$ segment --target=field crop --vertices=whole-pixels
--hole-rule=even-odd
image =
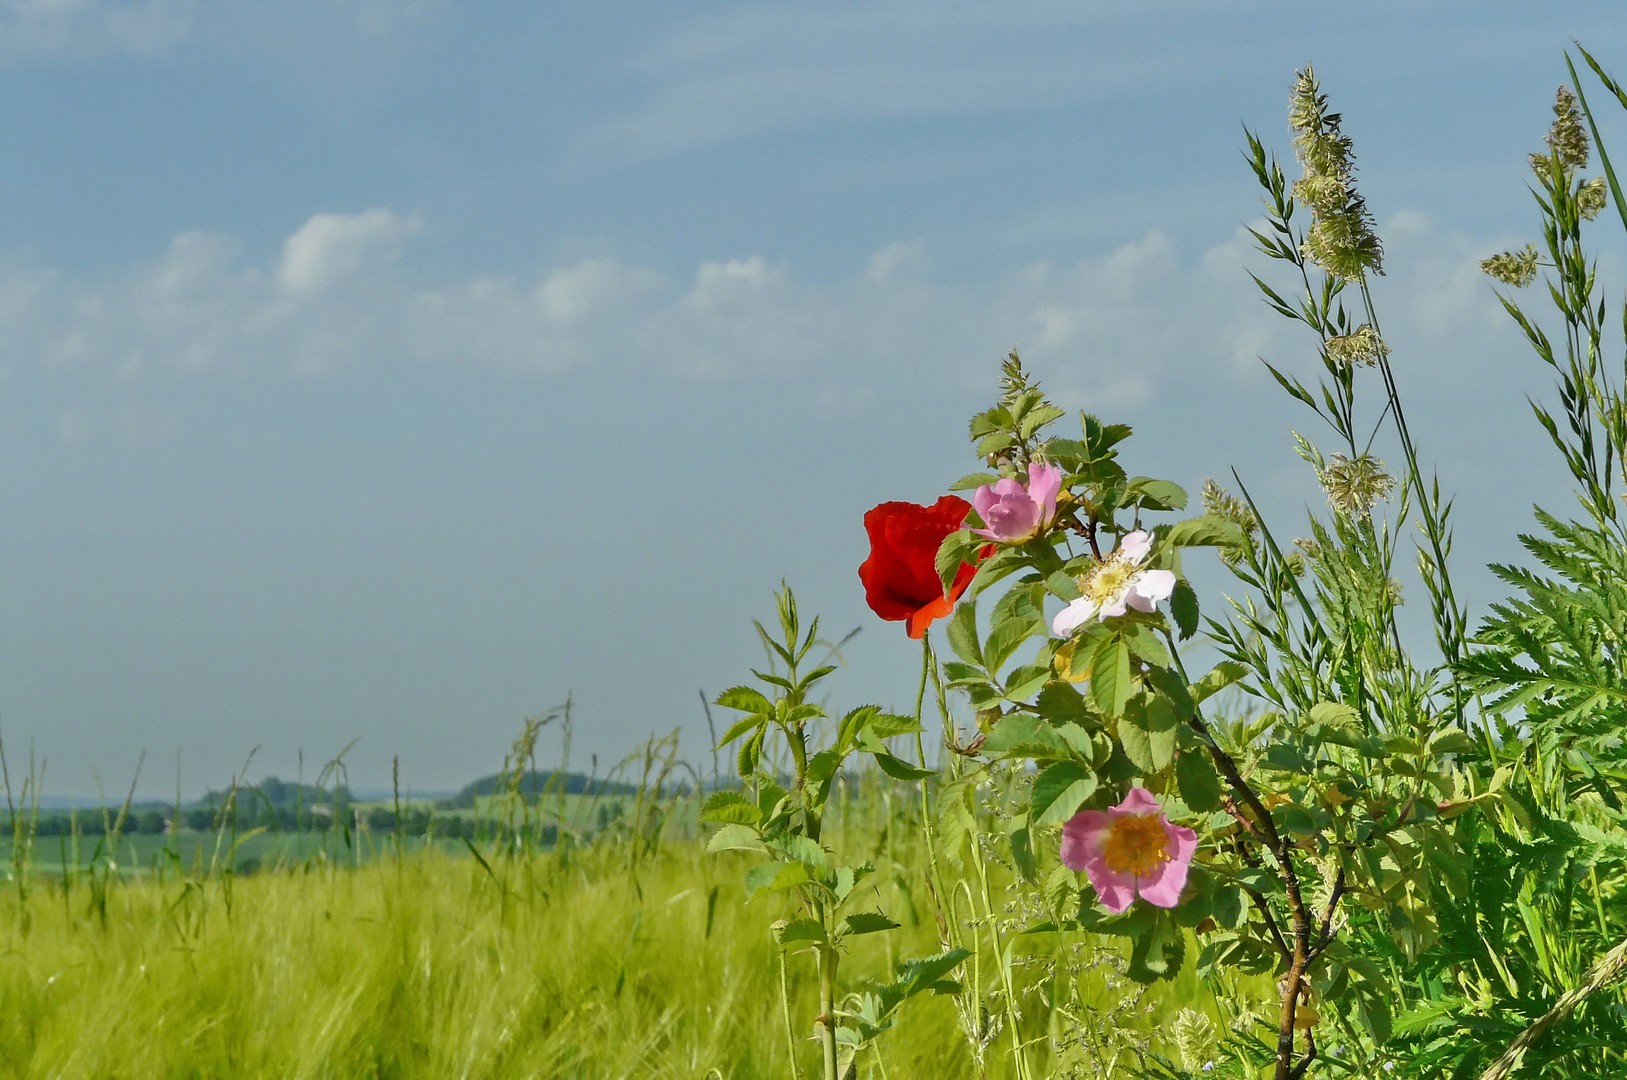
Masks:
[[[612,829],[590,845],[458,854],[419,848],[400,855],[371,836],[372,857],[352,866],[334,836],[300,837],[315,853],[282,846],[282,860],[252,875],[189,872],[197,861],[155,859],[140,875],[63,875],[53,862],[27,866],[26,889],[14,877],[0,904],[6,947],[0,958],[0,1077],[260,1078],[457,1077],[780,1077],[792,1075],[783,1034],[779,951],[766,931],[768,899],[748,907],[739,884],[742,857],[707,855],[693,829],[669,827],[653,834]],[[1115,945],[1078,933],[1065,945],[1036,949],[1024,972],[1025,1023],[1060,1075],[1068,1070],[1061,1058],[1094,1046],[1098,1069],[1075,1075],[1130,1076],[1140,1048],[1175,1050],[1166,1021],[1185,1007],[1197,1028],[1211,1014],[1209,996],[1190,975],[1148,990],[1124,982]],[[904,804],[874,785],[845,804],[845,832],[871,850],[878,865],[877,900],[904,923],[898,932],[855,939],[849,958],[855,977],[883,977],[900,957],[934,952],[940,945],[927,904],[906,887],[922,856]],[[950,998],[927,1000],[906,1027],[882,1037],[880,1061],[892,1077],[977,1075],[972,1052],[958,1032]],[[1076,1029],[1039,1004],[1056,970],[1075,970],[1097,1019]],[[798,1016],[813,999],[812,968],[793,953],[783,967]],[[661,798],[669,823],[693,816],[693,799]],[[803,1032],[801,1071],[813,1075],[814,1047]],[[992,1052],[986,1075],[1007,1076],[1007,1059]],[[266,855],[290,838],[262,836]]]

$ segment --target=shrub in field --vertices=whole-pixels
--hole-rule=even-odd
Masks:
[[[780,601],[783,642],[767,639],[790,673],[765,677],[775,696],[738,688],[719,700],[748,714],[731,732],[751,793],[714,796],[706,816],[728,823],[713,844],[761,852],[747,889],[791,888],[803,906],[779,940],[807,942],[819,957],[826,1080],[849,1073],[857,1050],[893,1020],[897,988],[876,1015],[838,1009],[832,981],[844,935],[887,926],[878,916],[836,918],[866,867],[841,864],[821,843],[819,814],[835,772],[851,753],[868,753],[888,776],[920,785],[928,880],[946,952],[930,963],[931,988],[953,994],[977,1066],[1003,1025],[1014,1076],[1066,1059],[1067,1034],[1023,1007],[1022,948],[1083,933],[1124,940],[1129,978],[1148,984],[1194,971],[1219,990],[1222,1026],[1192,1013],[1177,1054],[1137,1053],[1136,1075],[1502,1077],[1523,1063],[1529,1076],[1627,1076],[1627,810],[1627,402],[1604,357],[1621,352],[1582,229],[1610,204],[1627,227],[1627,203],[1574,67],[1543,151],[1530,157],[1544,243],[1490,258],[1485,269],[1513,289],[1545,273],[1561,325],[1551,331],[1507,295],[1502,303],[1558,383],[1559,407],[1532,406],[1576,481],[1581,520],[1537,509],[1538,533],[1520,539],[1540,568],[1494,567],[1513,594],[1474,627],[1451,579],[1452,504],[1419,456],[1370,284],[1383,270],[1383,247],[1355,180],[1353,145],[1309,68],[1298,75],[1289,101],[1297,181],[1252,133],[1246,156],[1265,194],[1265,222],[1252,233],[1274,273],[1253,276],[1268,306],[1309,332],[1317,375],[1269,367],[1278,385],[1317,417],[1318,437],[1294,436],[1329,503],[1293,540],[1262,516],[1242,479],[1205,483],[1198,513],[1178,485],[1127,468],[1128,426],[1084,414],[1072,432],[1014,352],[1004,365],[1000,400],[970,423],[981,469],[931,505],[885,502],[865,516],[872,551],[859,573],[870,607],[924,644],[915,718],[859,708],[816,750],[809,687],[829,670],[796,675],[816,639],[801,637],[788,593]],[[1194,548],[1213,549],[1236,584],[1220,615],[1204,615],[1182,564]],[[1397,616],[1407,560],[1427,598],[1434,648],[1411,649]],[[929,681],[935,687],[950,754],[947,776],[927,770],[919,720]],[[996,913],[987,872],[996,857],[1013,867],[1025,926]],[[795,769],[785,788],[759,766],[764,737],[777,729],[787,739]],[[1229,994],[1253,976],[1275,989],[1269,1011]],[[951,696],[967,702],[977,729],[962,745],[948,708]],[[919,765],[904,763],[886,745],[894,735],[915,736]],[[1627,108],[1627,94],[1583,51],[1604,89]],[[938,659],[930,630],[941,620],[952,658]],[[983,896],[968,923],[955,893]],[[1198,645],[1213,658],[1205,671],[1186,667]],[[1059,1011],[1054,969],[1041,1003]],[[938,982],[965,959],[962,983]],[[1585,176],[1595,146],[1603,175]]]

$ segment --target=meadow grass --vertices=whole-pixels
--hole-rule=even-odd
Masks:
[[[456,855],[428,847],[355,865],[321,854],[247,876],[159,871],[105,882],[100,900],[84,879],[36,871],[31,890],[0,893],[0,1077],[78,1078],[643,1077],[791,1077],[780,994],[780,954],[767,929],[785,898],[745,900],[739,880],[749,860],[734,854],[708,855],[693,830],[614,831],[590,846]],[[1212,1015],[1212,1001],[1191,974],[1147,991],[1122,979],[1116,945],[1073,934],[1073,942],[1016,969],[1035,1007],[1023,1009],[1026,1036],[1053,1076],[1074,1072],[1050,1048],[1077,1059],[1093,1039],[1101,1052],[1088,1076],[1133,1075],[1134,1047],[1169,1046],[1168,1020],[1184,1005]],[[852,980],[883,979],[899,960],[940,952],[939,930],[924,899],[907,891],[922,855],[903,800],[873,795],[849,805],[844,840],[867,848],[879,867],[875,901],[903,924],[897,931],[852,939],[845,966]],[[916,1005],[907,1024],[886,1034],[863,1076],[1008,1076],[1009,1058],[994,1047],[979,1068],[947,996]],[[793,952],[785,966],[804,1076],[814,1072],[812,963]],[[1073,1033],[1067,1013],[1040,1006],[1049,979],[1064,969],[1095,1018]],[[674,806],[668,822],[689,816]]]

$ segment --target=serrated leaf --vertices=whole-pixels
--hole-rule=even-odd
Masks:
[[[766,851],[766,846],[756,831],[742,824],[727,824],[714,833],[707,843],[706,850],[710,852],[718,852],[728,850],[737,850],[759,852]]]
[[[1108,717],[1120,717],[1133,691],[1133,681],[1130,664],[1130,653],[1121,636],[1115,633],[1104,637],[1091,658],[1090,690],[1092,699],[1100,711]],[[1074,662],[1077,667],[1077,655]]]
[[[1194,703],[1199,703],[1228,686],[1240,681],[1248,675],[1249,669],[1242,664],[1231,661],[1222,661],[1191,686],[1191,695]]]
[[[975,600],[968,599],[962,601],[955,609],[948,623],[948,637],[950,645],[955,654],[968,664],[980,669],[985,665],[977,629]]]
[[[1199,627],[1200,612],[1196,592],[1184,578],[1178,578],[1169,601],[1171,614],[1175,622],[1179,638],[1183,641],[1190,639],[1196,632]]]
[[[903,781],[915,781],[936,775],[935,770],[913,766],[885,750],[870,751],[881,771],[891,778]]]
[[[1202,546],[1239,547],[1246,543],[1246,538],[1241,528],[1234,522],[1214,514],[1206,514],[1171,524],[1163,534],[1162,539],[1165,544],[1180,547]]]
[[[1176,785],[1182,800],[1194,812],[1202,813],[1212,811],[1221,805],[1222,791],[1219,777],[1212,762],[1207,755],[1193,748],[1180,753],[1176,760]]]
[[[978,537],[966,530],[960,529],[947,535],[941,543],[935,557],[935,567],[946,596],[963,565],[973,561],[973,553],[981,541]]]
[[[1029,757],[1039,759],[1064,759],[1070,757],[1070,747],[1057,731],[1045,720],[1027,713],[1012,713],[1002,718],[991,728],[983,744],[983,751],[991,756],[1008,757]]]
[[[737,757],[737,768],[739,775],[743,778],[748,778],[755,773],[760,757],[765,730],[760,727],[755,735],[742,741]]]
[[[812,882],[807,869],[802,863],[793,861],[779,861],[761,864],[748,870],[742,882],[748,899],[761,892],[783,890]]]
[[[1075,724],[1085,727],[1098,726],[1099,720],[1091,711],[1084,697],[1067,682],[1050,681],[1040,692],[1035,705],[1040,714],[1055,724]]]
[[[774,706],[761,692],[749,687],[737,686],[721,692],[716,700],[717,705],[749,713],[768,715],[773,713]]]
[[[1164,643],[1153,628],[1144,624],[1132,624],[1124,630],[1123,639],[1133,655],[1147,664],[1160,667],[1168,667],[1171,663],[1170,653]]]
[[[1164,698],[1156,697],[1139,699],[1135,707],[1127,708],[1119,723],[1119,736],[1126,755],[1143,773],[1155,773],[1163,770],[1173,761],[1178,719],[1173,709]]]
[[[701,810],[700,817],[702,821],[734,823],[745,825],[755,824],[759,819],[758,808],[737,791],[717,791],[708,797]]]
[[[768,721],[767,717],[762,714],[755,714],[740,719],[727,730],[715,749],[725,746],[748,733],[762,728]]]
[[[841,934],[846,935],[860,935],[881,932],[897,928],[901,925],[880,912],[858,912],[847,915],[842,921]]]
[[[1027,665],[1014,669],[1008,677],[1003,696],[1013,703],[1023,703],[1041,690],[1051,678],[1051,666],[1047,663]]]
[[[1070,602],[1079,598],[1082,594],[1075,576],[1063,570],[1058,570],[1047,576],[1044,583],[1045,589],[1051,594],[1065,601]]]
[[[965,475],[957,480],[949,486],[948,491],[957,491],[975,489],[982,486],[996,484],[1001,477],[997,474],[986,472],[978,472]]]
[[[1318,702],[1311,707],[1307,714],[1307,719],[1312,723],[1322,724],[1332,727],[1348,728],[1357,725],[1359,716],[1355,709],[1347,704],[1336,702]]]
[[[997,675],[1000,669],[1022,643],[1037,633],[1043,633],[1043,627],[1031,618],[1014,617],[1003,620],[994,625],[983,648],[983,658],[987,671],[992,675]]]
[[[783,946],[802,942],[823,943],[826,939],[824,928],[816,919],[799,919],[777,927],[774,931],[775,941]]]
[[[901,735],[912,734],[924,730],[915,717],[888,713],[877,713],[865,728],[878,738],[891,738]]]
[[[1187,498],[1185,490],[1174,482],[1143,477],[1136,477],[1128,485],[1128,493],[1135,502],[1146,508],[1158,510],[1180,510],[1186,506]]]
[[[1062,761],[1046,766],[1034,779],[1030,802],[1030,818],[1037,827],[1058,824],[1069,819],[1096,790],[1097,779],[1094,773],[1075,761]]]

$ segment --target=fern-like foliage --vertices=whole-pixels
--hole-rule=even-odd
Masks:
[[[1583,753],[1596,765],[1627,765],[1627,565],[1627,551],[1596,526],[1564,522],[1539,509],[1534,512],[1546,535],[1521,535],[1519,539],[1541,570],[1498,564],[1491,569],[1515,591],[1510,599],[1494,605],[1476,640],[1480,648],[1463,659],[1459,669],[1467,684],[1486,697],[1489,710],[1506,714],[1522,708],[1525,723],[1542,751],[1565,749]]]

